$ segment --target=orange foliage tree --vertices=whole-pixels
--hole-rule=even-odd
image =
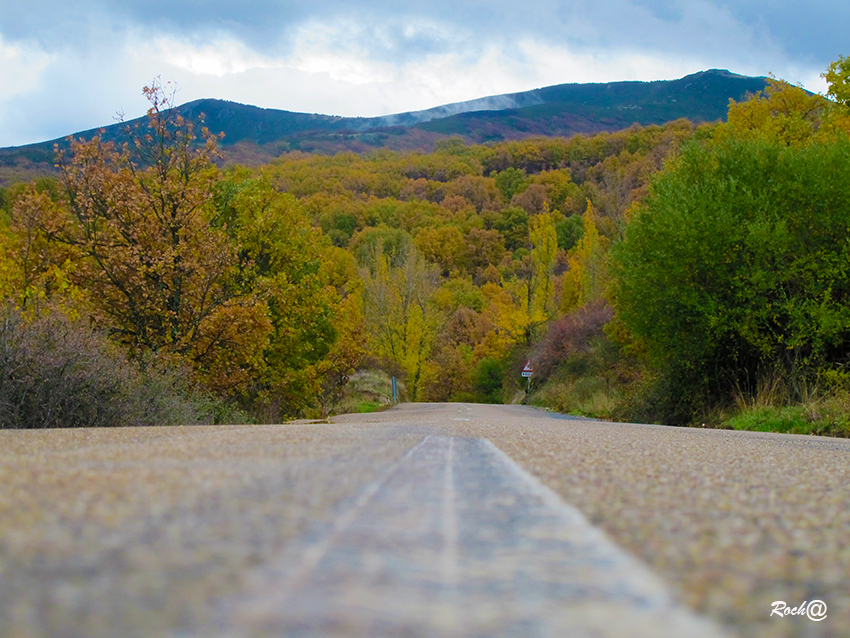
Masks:
[[[96,136],[91,141],[71,140],[69,153],[58,152],[65,206],[57,206],[34,190],[19,199],[14,213],[17,220],[32,220],[51,244],[72,249],[78,260],[70,274],[75,284],[88,292],[96,319],[137,356],[147,352],[171,354],[191,363],[215,390],[232,390],[247,382],[271,330],[265,303],[252,292],[239,285],[237,248],[216,218],[212,199],[219,172],[212,161],[216,154],[216,138],[203,128],[199,139],[193,126],[172,110],[173,99],[157,81],[143,90],[151,105],[146,124],[127,129],[132,141],[119,147]]]

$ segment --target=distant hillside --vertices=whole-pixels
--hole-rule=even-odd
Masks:
[[[479,143],[536,136],[566,136],[620,130],[636,123],[643,125],[658,124],[681,118],[699,122],[725,119],[729,98],[739,100],[764,88],[767,79],[742,76],[722,70],[709,70],[671,81],[564,84],[518,93],[492,96],[420,111],[370,118],[348,118],[268,109],[215,99],[198,100],[177,107],[184,117],[195,119],[203,113],[209,130],[225,133],[222,145],[229,161],[254,165],[265,162],[289,150],[330,153],[345,150],[363,152],[383,147],[399,150],[432,150],[438,139],[460,134],[466,141]],[[53,171],[54,144],[66,145],[64,138],[32,145],[0,149],[0,186]],[[114,124],[103,128],[105,138],[121,141],[124,125]],[[95,129],[72,134],[76,137],[90,138],[99,131]]]
[[[765,87],[767,79],[742,76],[722,70],[709,70],[671,81],[639,82],[622,82],[599,84],[567,84],[538,89],[524,94],[535,98],[534,103],[498,111],[468,112],[419,125],[422,129],[447,135],[457,134],[478,142],[536,135],[561,136],[623,129],[635,123],[643,125],[660,124],[681,118],[697,122],[707,122],[725,119],[730,98],[739,101]]]

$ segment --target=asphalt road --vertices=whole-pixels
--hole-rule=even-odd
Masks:
[[[406,405],[380,414],[339,416],[330,424],[0,432],[0,636],[722,636],[850,636],[850,442],[832,439],[617,424],[561,418],[522,406]],[[794,608],[816,599],[826,604],[825,619],[771,614],[775,600]]]

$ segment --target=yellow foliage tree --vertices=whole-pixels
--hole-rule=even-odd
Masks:
[[[375,354],[399,366],[406,375],[407,387],[413,401],[419,400],[431,377],[436,371],[430,356],[443,319],[432,298],[439,285],[439,275],[435,267],[428,262],[414,249],[409,251],[404,261],[399,266],[392,266],[384,253],[377,256],[374,272],[364,271],[367,324]]]
[[[529,222],[529,236],[532,247],[530,254],[531,268],[531,275],[529,285],[529,321],[531,325],[539,325],[551,319],[554,314],[555,308],[554,270],[558,248],[556,231],[553,219],[548,210],[548,206],[544,206],[544,212],[530,217]]]
[[[836,101],[834,107],[829,110],[827,121],[827,127],[831,130],[841,131],[846,134],[850,131],[850,97],[850,58],[840,55],[837,60],[832,62],[827,69],[821,76],[826,80],[829,86],[827,94]]]
[[[563,290],[560,311],[565,314],[597,298],[603,292],[605,277],[605,255],[607,248],[607,240],[599,234],[594,218],[594,211],[592,205],[588,199],[586,211],[583,216],[583,237],[569,253],[568,258],[568,269],[563,278]]]
[[[485,303],[482,313],[491,328],[480,343],[476,345],[474,353],[477,360],[488,357],[501,358],[515,345],[525,340],[529,327],[529,316],[527,304],[527,288],[526,283],[516,280],[512,283],[497,284],[492,282],[485,283],[481,288]]]
[[[414,239],[414,243],[421,253],[430,261],[439,265],[446,274],[466,267],[467,257],[467,245],[463,234],[456,226],[437,226],[424,228],[419,231]]]
[[[773,78],[769,80],[766,88],[749,99],[740,103],[730,100],[727,123],[718,129],[716,134],[719,138],[725,135],[744,136],[764,136],[782,141],[787,145],[803,143],[811,139],[818,130],[829,107],[829,102],[821,96],[809,93],[800,87],[792,85],[785,81]]]
[[[12,224],[7,228],[0,228],[0,298],[11,301],[19,308],[36,315],[50,308],[59,310],[70,316],[75,316],[85,295],[83,290],[72,282],[71,275],[79,255],[75,250],[51,245],[39,228],[36,220],[20,212],[19,203],[15,202]],[[22,199],[33,198],[56,218],[64,212],[45,192],[39,192],[34,185],[27,185],[21,192]]]

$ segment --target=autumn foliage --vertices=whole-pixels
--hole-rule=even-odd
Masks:
[[[151,103],[147,126],[127,131],[133,141],[118,148],[96,137],[89,141],[73,140],[68,153],[59,153],[60,185],[54,193],[27,186],[16,199],[10,231],[4,244],[11,284],[8,294],[37,315],[39,306],[65,305],[69,316],[88,316],[94,328],[105,333],[142,367],[152,358],[190,366],[200,386],[228,400],[260,410],[270,419],[320,405],[339,383],[351,372],[362,349],[348,344],[359,332],[358,286],[349,283],[355,273],[312,228],[297,203],[257,181],[224,177],[215,164],[217,139],[203,128],[197,137],[193,124],[175,115],[164,89],[156,84],[145,91]]]
[[[129,142],[117,145],[102,139],[75,140],[57,157],[62,177],[1,191],[0,290],[18,326],[59,315],[90,329],[140,375],[179,369],[187,387],[261,422],[302,415],[325,416],[344,398],[349,377],[359,367],[377,368],[400,379],[409,401],[538,401],[591,415],[686,422],[733,395],[752,391],[766,374],[779,374],[801,389],[845,374],[847,329],[844,253],[847,160],[846,61],[841,59],[829,71],[834,103],[776,80],[751,100],[730,104],[729,122],[696,126],[685,120],[587,137],[527,139],[479,146],[448,137],[431,153],[310,154],[293,151],[258,169],[221,168],[217,140],[202,124],[177,117],[166,88],[156,83],[144,91],[151,105],[146,124],[127,131]],[[518,373],[530,358],[536,371],[529,386]]]

